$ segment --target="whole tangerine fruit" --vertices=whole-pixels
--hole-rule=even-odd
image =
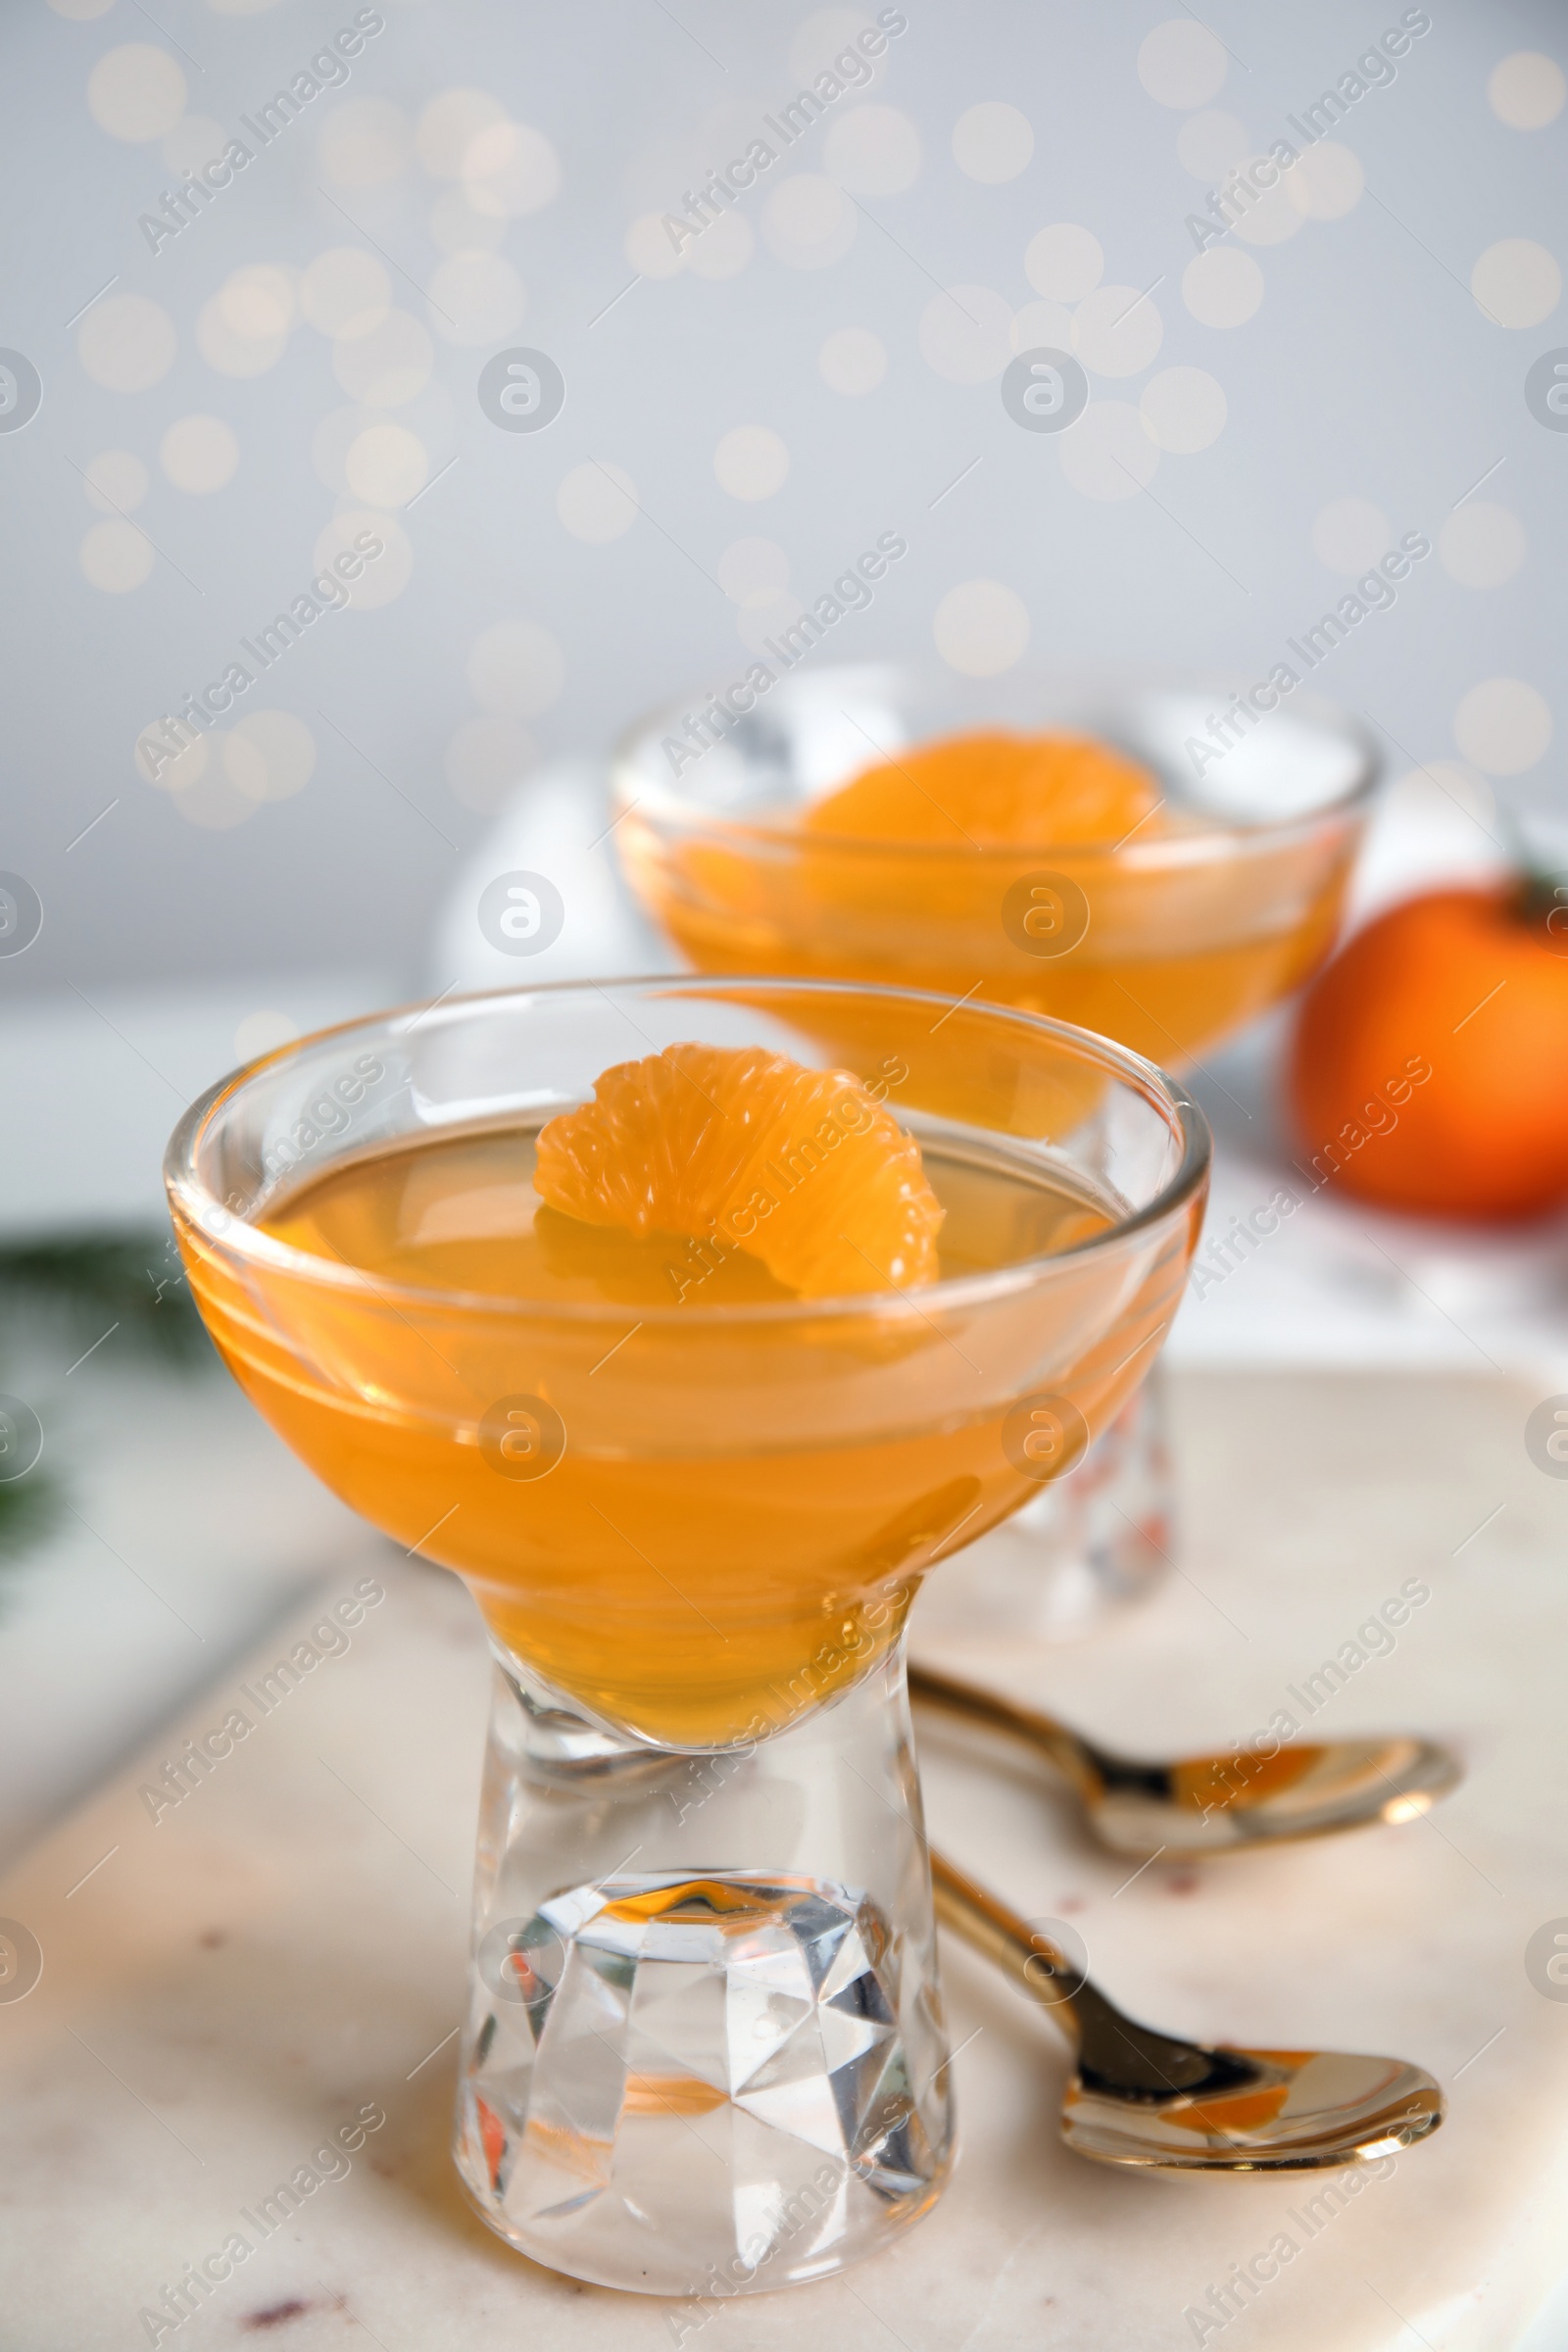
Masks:
[[[1494,887],[1440,890],[1399,903],[1355,934],[1306,990],[1287,1066],[1289,1101],[1296,1133],[1315,1177],[1386,1208],[1472,1220],[1519,1219],[1544,1212],[1568,1200],[1568,893],[1535,876]]]

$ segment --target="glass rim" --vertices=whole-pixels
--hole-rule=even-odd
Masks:
[[[1002,1021],[1082,1051],[1159,1110],[1182,1141],[1180,1163],[1152,1200],[1100,1234],[1057,1251],[922,1285],[917,1293],[893,1289],[819,1298],[642,1307],[640,1323],[719,1330],[885,1314],[899,1301],[923,1314],[926,1307],[964,1307],[1028,1288],[1058,1269],[1107,1251],[1185,1206],[1209,1175],[1213,1144],[1207,1120],[1178,1082],[1145,1057],[1097,1032],[1042,1014],[972,999],[957,1005],[931,992],[858,981],[750,974],[723,975],[665,973],[485,989],[405,1004],[315,1030],[225,1074],[191,1102],[172,1133],[162,1168],[169,1198],[209,1240],[262,1269],[378,1301],[474,1315],[619,1325],[632,1306],[615,1300],[553,1300],[468,1292],[393,1281],[282,1241],[218,1200],[196,1172],[196,1153],[213,1118],[259,1079],[333,1038],[407,1034],[429,1018],[441,1027],[466,1011],[526,998],[603,995],[621,989],[701,996],[767,989],[803,998],[851,995]],[[392,1144],[398,1150],[418,1135],[414,1132]],[[424,1130],[427,1140],[440,1139],[442,1129]]]
[[[1078,843],[1045,840],[1008,844],[906,842],[851,833],[817,833],[708,808],[682,793],[679,781],[646,777],[637,763],[684,713],[721,696],[726,687],[708,687],[660,703],[620,732],[609,761],[612,797],[625,815],[633,805],[629,770],[645,788],[634,804],[687,832],[705,831],[733,839],[823,855],[921,863],[957,858],[967,865],[1003,864],[1042,856],[1083,863],[1150,866],[1198,863],[1231,847],[1264,850],[1283,846],[1362,812],[1385,773],[1386,760],[1372,733],[1345,709],[1311,694],[1292,697],[1292,708],[1321,734],[1335,736],[1357,755],[1358,765],[1348,787],[1317,808],[1292,816],[1251,818],[1215,815],[1197,830],[1130,845],[1131,834],[1114,843]],[[1043,688],[1074,685],[1089,698],[1097,689],[1134,699],[1196,689],[1221,694],[1247,686],[1241,673],[1142,670],[1070,672],[1047,668],[1029,672]],[[905,662],[824,663],[811,677],[888,675],[919,681],[920,674]]]

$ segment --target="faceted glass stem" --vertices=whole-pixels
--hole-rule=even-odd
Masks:
[[[456,2148],[458,2167],[482,2217],[514,2245],[547,2266],[610,2286],[678,2296],[765,2290],[829,2274],[877,2250],[935,2201],[952,2157],[952,2106],[928,1871],[900,1648],[853,1690],[752,1747],[678,1753],[619,1740],[542,1690],[513,1658],[498,1658],[477,1864],[471,1999],[465,2038]]]

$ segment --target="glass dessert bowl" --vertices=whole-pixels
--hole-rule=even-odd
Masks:
[[[689,2294],[712,2272],[758,2289],[823,2275],[872,2251],[930,2206],[951,2161],[952,2103],[904,1675],[903,1623],[922,1574],[1072,1465],[1093,1418],[1114,1411],[1147,1370],[1179,1297],[1206,1185],[1207,1130],[1179,1093],[1138,1057],[1051,1021],[897,991],[808,982],[670,980],[502,992],[410,1010],[308,1038],[225,1081],[193,1106],[172,1143],[167,1177],[179,1241],[207,1326],[241,1386],[307,1463],[393,1540],[463,1575],[486,1620],[496,1663],[455,2155],[479,2213],[514,2245],[560,2271],[637,2291]]]
[[[717,696],[656,711],[621,742],[613,767],[619,853],[640,899],[695,968],[855,978],[1004,1003],[1081,1024],[1178,1070],[1307,978],[1330,951],[1379,762],[1369,738],[1344,715],[1300,693],[1261,716],[1232,686],[1117,680],[1100,685],[1016,674],[980,682],[885,666],[816,669],[777,681],[739,714]],[[967,831],[961,799],[932,812],[928,778],[908,761],[923,747],[982,731],[1077,737],[1129,763],[1152,780],[1154,806],[1106,795],[1107,839],[1076,812],[1071,838],[1003,839]],[[860,830],[845,786],[882,766],[906,775],[923,838]]]
[[[1380,762],[1370,740],[1349,718],[1303,693],[1248,695],[1229,682],[1061,678],[1024,672],[967,681],[932,666],[814,667],[656,710],[620,743],[612,768],[618,853],[641,903],[695,969],[834,976],[935,990],[952,1002],[995,1001],[1081,1024],[1180,1072],[1308,978],[1331,951]],[[1169,1471],[1155,1383],[1122,1415],[1094,1423],[1094,1446],[1071,1484],[1042,1494],[931,1596],[927,1619],[1056,1636],[1081,1632],[1164,1574],[1173,1544]],[[1077,745],[1076,772],[1058,766],[1034,799],[1053,813],[1035,834],[1018,751],[1053,739]],[[992,746],[988,776],[951,756],[965,742]]]

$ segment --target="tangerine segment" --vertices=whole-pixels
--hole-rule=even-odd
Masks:
[[[1153,777],[1137,762],[1092,739],[1068,735],[1023,736],[987,730],[929,743],[867,769],[812,806],[803,821],[815,833],[916,843],[971,844],[986,847],[1116,844],[1158,809],[1161,795]]]
[[[873,1292],[933,1282],[939,1274],[936,1237],[945,1213],[924,1173],[918,1145],[849,1071],[808,1069],[760,1046],[731,1050],[684,1043],[638,1061],[613,1066],[595,1080],[595,1101],[550,1121],[538,1135],[534,1185],[549,1205],[590,1224],[711,1239],[755,1255],[778,1281],[808,1298]]]

